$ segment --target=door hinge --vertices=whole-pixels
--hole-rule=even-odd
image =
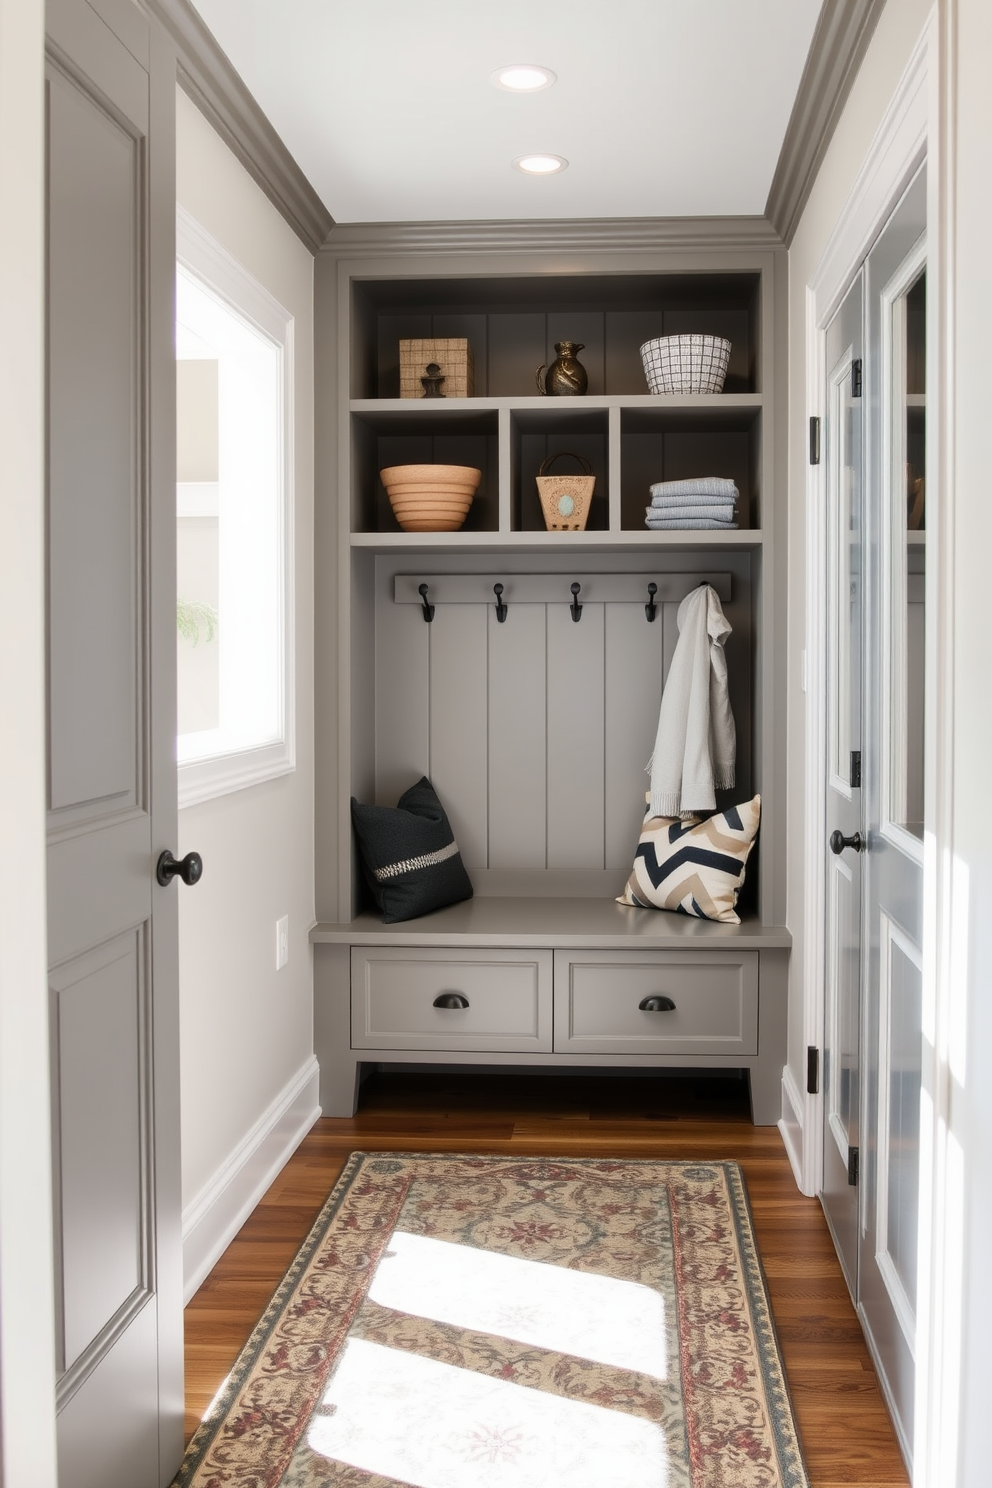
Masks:
[[[819,1093],[819,1049],[810,1045],[807,1050],[807,1073],[806,1090],[808,1094],[815,1095]]]
[[[809,420],[809,465],[818,465],[820,461],[820,437],[821,421],[818,416],[811,416]]]
[[[851,752],[850,775],[850,783],[853,788],[861,788],[861,750]]]
[[[862,395],[862,359],[859,358],[852,361],[851,376],[851,394],[853,398],[860,398]]]
[[[859,1179],[859,1147],[848,1147],[848,1182],[849,1186],[857,1186]]]

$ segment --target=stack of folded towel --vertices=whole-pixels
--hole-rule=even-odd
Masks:
[[[650,488],[652,503],[647,509],[646,524],[649,529],[687,528],[702,529],[729,529],[737,527],[734,517],[739,491],[732,480],[715,477],[701,477],[693,479],[655,483]]]

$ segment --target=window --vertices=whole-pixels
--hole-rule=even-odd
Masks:
[[[292,659],[291,526],[292,316],[181,208],[177,225],[177,633],[179,806],[185,806],[288,772],[294,767]]]

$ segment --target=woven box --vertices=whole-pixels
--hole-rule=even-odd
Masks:
[[[421,381],[428,364],[437,363],[444,378],[440,391],[445,398],[471,397],[474,392],[474,370],[471,346],[466,338],[442,339],[400,339],[399,344],[400,370],[400,398],[423,398],[425,391]]]

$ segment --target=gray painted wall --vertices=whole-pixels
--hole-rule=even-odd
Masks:
[[[178,92],[177,187],[179,203],[295,316],[294,536],[296,669],[296,768],[293,773],[180,811],[180,852],[199,850],[205,864],[203,881],[180,901],[184,1212],[215,1181],[270,1107],[296,1078],[312,1054],[312,975],[308,931],[313,919],[313,612],[312,516],[313,374],[312,256],[183,92]],[[275,924],[286,913],[290,920],[290,960],[281,971],[275,970]]]

